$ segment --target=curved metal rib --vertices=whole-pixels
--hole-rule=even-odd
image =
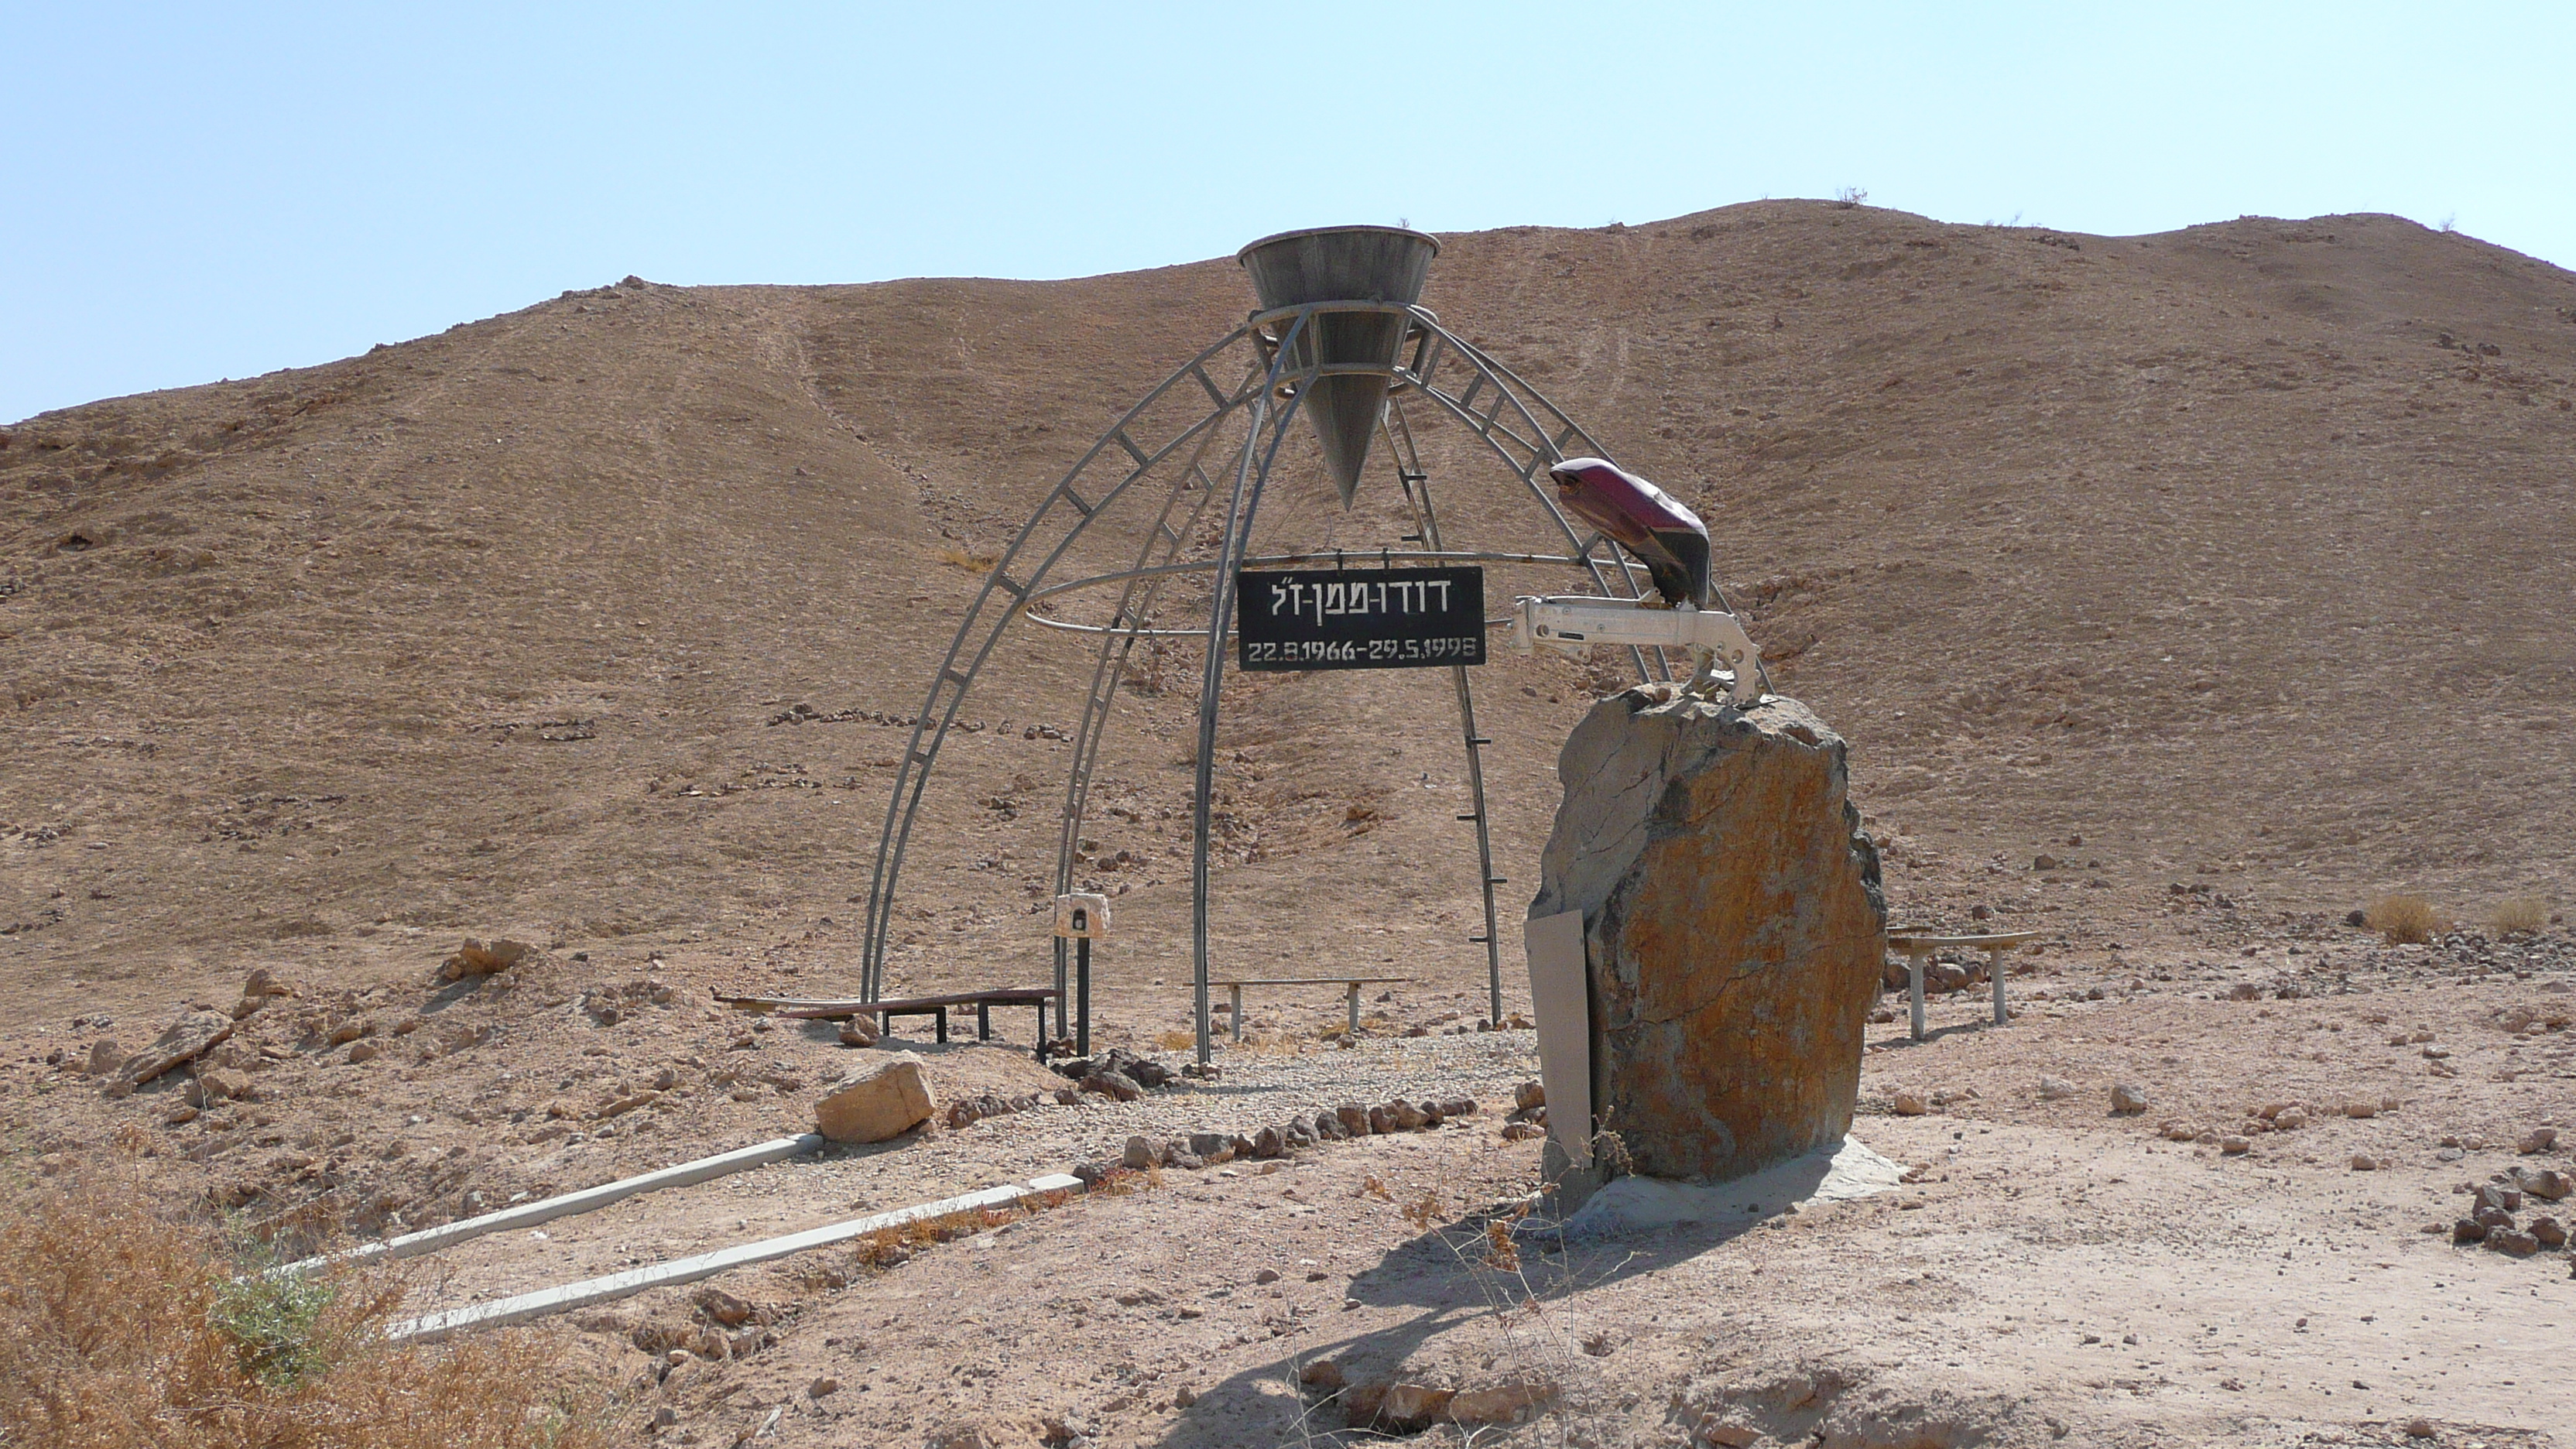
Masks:
[[[1106,721],[1138,639],[1182,632],[1146,629],[1165,584],[1176,574],[1170,561],[1194,532],[1216,490],[1203,469],[1206,454],[1218,433],[1205,433],[1163,505],[1138,552],[1135,567],[1119,578],[1096,581],[1125,583],[1112,623],[1104,628],[1083,715],[1077,730],[1060,826],[1055,879],[1056,895],[1073,890],[1073,869],[1087,812],[1088,796]],[[1057,1036],[1067,1035],[1066,943],[1060,936],[1053,941]],[[1042,598],[1088,582],[1079,581],[1032,592],[1021,612],[1033,623],[1052,624],[1030,610]],[[1197,497],[1176,528],[1171,514],[1184,495],[1192,493]],[[1262,366],[1256,361],[1238,392],[1250,389]],[[1153,564],[1158,553],[1166,563]]]
[[[1450,670],[1460,721],[1475,828],[1484,931],[1481,939],[1488,948],[1489,976],[1489,1023],[1499,1026],[1502,1019],[1502,993],[1495,886],[1500,883],[1494,872],[1488,806],[1482,774],[1481,748],[1485,742],[1476,725],[1472,687],[1467,666],[1455,665]],[[1399,403],[1391,399],[1382,426],[1419,539],[1432,550],[1442,549],[1436,512],[1431,500],[1428,476]]]
[[[1020,603],[1097,516],[1162,460],[1249,402],[1256,390],[1243,387],[1228,395],[1208,377],[1207,363],[1250,338],[1250,329],[1240,327],[1191,358],[1119,418],[1048,493],[999,558],[960,623],[916,719],[895,779],[878,847],[863,936],[862,993],[872,998],[881,994],[894,886],[930,770],[969,687]],[[1128,430],[1165,395],[1193,380],[1212,398],[1210,411],[1149,453],[1128,437]],[[1010,571],[1039,535],[1041,525],[1062,506],[1078,515],[1030,573],[1026,583],[1014,582]],[[1074,485],[1115,447],[1134,462],[1097,500],[1085,499]],[[996,591],[1012,596],[996,620],[985,621]],[[983,633],[964,668],[959,665],[981,625]]]

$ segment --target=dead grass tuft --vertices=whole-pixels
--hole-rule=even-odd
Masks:
[[[2548,924],[2552,913],[2550,905],[2545,899],[2535,896],[2518,896],[2499,902],[2491,913],[2490,924],[2498,936],[2537,932]]]
[[[986,554],[953,543],[943,545],[934,551],[934,558],[938,561],[971,574],[981,575],[989,571],[998,560],[998,555]]]
[[[2435,908],[2423,898],[2410,895],[2390,895],[2373,902],[2365,911],[2364,923],[2367,928],[2379,932],[2389,944],[2418,944],[2428,942],[2447,925]]]
[[[151,1449],[181,1443],[208,1449],[326,1449],[360,1442],[374,1449],[604,1449],[608,1441],[592,1417],[528,1372],[546,1359],[510,1333],[481,1334],[446,1345],[389,1345],[381,1332],[401,1307],[403,1284],[387,1270],[345,1268],[308,1277],[277,1276],[209,1223],[172,1223],[153,1216],[133,1192],[98,1183],[77,1183],[23,1199],[0,1235],[0,1329],[11,1349],[0,1357],[0,1443],[66,1449]]]
[[[1166,1051],[1176,1051],[1194,1049],[1196,1042],[1195,1033],[1187,1030],[1168,1029],[1159,1033],[1155,1039],[1158,1049]]]

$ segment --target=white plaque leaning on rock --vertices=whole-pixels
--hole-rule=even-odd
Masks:
[[[1582,1169],[1591,1166],[1591,1098],[1590,1019],[1583,916],[1579,909],[1531,919],[1525,923],[1525,944],[1550,1133],[1571,1164]]]

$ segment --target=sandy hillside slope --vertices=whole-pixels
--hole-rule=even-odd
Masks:
[[[790,707],[910,715],[984,557],[1115,412],[1249,305],[1238,269],[1225,260],[1061,283],[914,281],[859,287],[678,289],[628,281],[313,369],[88,405],[13,424],[0,455],[0,969],[22,1010],[51,1010],[86,979],[162,995],[280,956],[349,971],[420,962],[459,931],[846,960],[900,728],[764,723]],[[2420,887],[2469,915],[2506,893],[2567,894],[2576,654],[2563,614],[2576,589],[2576,278],[2498,248],[2379,215],[2233,222],[2132,239],[1939,224],[1900,213],[1780,201],[1598,232],[1521,228],[1447,238],[1426,302],[1543,386],[1623,460],[1699,506],[1789,690],[1851,738],[1856,790],[1889,842],[1900,910],[2062,910],[2072,946],[2153,933],[2169,885],[2214,873],[2241,901],[2337,913],[2378,890]],[[1327,950],[1482,974],[1455,736],[1438,674],[1263,679],[1231,707],[1224,935],[1248,965]],[[1067,747],[1026,732],[1078,709],[1080,655],[1050,637],[1012,644],[967,712],[1000,725],[953,747],[909,878],[907,980],[1027,973],[1034,918]],[[1179,969],[1191,674],[1130,697],[1104,758],[1103,855],[1125,849],[1138,977]],[[1587,697],[1580,667],[1504,657],[1482,673],[1502,873],[1527,879],[1554,804],[1553,752]],[[1300,438],[1273,536],[1364,548],[1400,532],[1389,486],[1335,518]],[[1525,510],[1434,426],[1454,540],[1532,539]],[[2077,835],[2101,891],[2043,893],[2028,858]]]

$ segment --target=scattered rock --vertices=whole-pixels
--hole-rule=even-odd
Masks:
[[[1517,1382],[1484,1389],[1459,1392],[1452,1397],[1448,1405],[1449,1417],[1460,1425],[1474,1427],[1515,1424],[1523,1421],[1556,1399],[1560,1390],[1552,1382]]]
[[[996,1440],[987,1434],[978,1422],[971,1420],[956,1420],[932,1429],[923,1439],[923,1449],[999,1449]]]
[[[2472,1217],[2463,1217],[2455,1220],[2452,1230],[2453,1241],[2457,1244],[2471,1244],[2482,1243],[2488,1230],[2486,1226]]]
[[[2525,1170],[2516,1174],[2521,1190],[2535,1197],[2552,1202],[2563,1201],[2576,1191],[2576,1180],[2567,1172],[2551,1169],[2534,1172]]]
[[[1116,1101],[1129,1102],[1141,1099],[1145,1094],[1143,1087],[1122,1073],[1105,1067],[1096,1070],[1080,1079],[1078,1086],[1081,1091],[1107,1096]]]
[[[852,1047],[867,1048],[877,1046],[879,1039],[878,1032],[873,1024],[864,1017],[854,1017],[839,1026],[837,1038],[841,1045]]]
[[[806,1391],[809,1398],[819,1400],[838,1392],[842,1386],[837,1378],[826,1375],[818,1377],[809,1384]]]
[[[864,1071],[844,1076],[816,1102],[817,1130],[830,1140],[847,1143],[869,1143],[887,1140],[929,1119],[935,1107],[922,1074],[921,1059],[912,1052],[898,1052]]]
[[[2570,1236],[2567,1227],[2554,1216],[2543,1215],[2534,1217],[2527,1229],[2540,1246],[2553,1249],[2567,1245]]]
[[[594,1115],[595,1120],[607,1121],[661,1101],[661,1092],[647,1090],[614,1098],[598,1110]]]
[[[1278,1128],[1264,1125],[1252,1138],[1250,1156],[1257,1159],[1270,1159],[1282,1156],[1286,1150],[1286,1139]]]
[[[1890,1111],[1895,1115],[1906,1116],[1924,1116],[1930,1109],[1927,1099],[1920,1093],[1908,1090],[1899,1090],[1892,1093],[1889,1100]]]
[[[1266,1267],[1257,1271],[1253,1276],[1253,1282],[1257,1285],[1265,1285],[1278,1282],[1282,1276],[1277,1270]]]
[[[2281,1111],[2271,1119],[2274,1127],[2279,1130],[2294,1130],[2308,1125],[2310,1118],[2305,1109],[2295,1106],[2291,1106]]]
[[[1167,1148],[1140,1135],[1127,1138],[1122,1155],[1122,1165],[1131,1170],[1141,1171],[1158,1166],[1168,1154]]]
[[[170,1070],[195,1060],[200,1054],[231,1037],[236,1024],[227,1016],[209,1011],[191,1011],[183,1015],[142,1052],[124,1062],[110,1084],[112,1090],[120,1086],[129,1090],[152,1082]]]
[[[1335,1115],[1346,1137],[1357,1137],[1369,1135],[1374,1129],[1371,1116],[1367,1110],[1356,1105],[1346,1104],[1335,1108]]]
[[[2437,1433],[2435,1426],[2428,1420],[2422,1417],[2415,1417],[2407,1421],[2404,1426],[2404,1431],[2410,1438],[2427,1439],[2435,1437]],[[2360,922],[2350,922],[2355,925]]]
[[[2352,1171],[2358,1172],[2379,1170],[2382,1165],[2382,1160],[2366,1153],[2356,1153],[2351,1156],[2349,1165]]]
[[[1746,1449],[1764,1437],[1758,1429],[1745,1425],[1722,1420],[1714,1412],[1703,1416],[1695,1430],[1695,1437],[1721,1449]]]
[[[2345,1103],[2343,1109],[2345,1117],[2356,1119],[2372,1119],[2378,1114],[2379,1108],[2377,1103],[2364,1099],[2353,1099]]]
[[[2517,1143],[2517,1152],[2526,1155],[2534,1155],[2552,1150],[2556,1145],[2560,1136],[2559,1129],[2552,1127],[2541,1127],[2525,1134]]]
[[[129,1055],[121,1045],[113,1040],[104,1039],[93,1044],[85,1068],[87,1075],[102,1076],[111,1074],[128,1059]]]
[[[1515,1110],[1525,1111],[1545,1105],[1546,1096],[1543,1084],[1535,1079],[1520,1084],[1514,1089]]]
[[[457,952],[446,960],[442,969],[442,980],[453,981],[487,976],[516,967],[526,958],[533,948],[526,943],[498,937],[488,944],[473,938],[466,938]]]
[[[382,1049],[379,1044],[371,1041],[359,1041],[350,1046],[346,1059],[351,1064],[362,1064],[375,1058],[381,1054]]]
[[[2485,1247],[2515,1257],[2529,1257],[2538,1253],[2542,1246],[2533,1232],[2498,1229],[2489,1232],[2485,1241]]]
[[[2112,1111],[2118,1114],[2130,1114],[2144,1112],[2150,1103],[2144,1088],[2132,1084],[2122,1083],[2114,1085],[2111,1092]]]
[[[2077,1095],[2078,1089],[2072,1082],[2055,1076],[2044,1075],[2039,1078],[2038,1094],[2042,1100],[2063,1100]]]
[[[2220,1142],[2221,1152],[2226,1155],[2241,1155],[2249,1153],[2252,1145],[2250,1139],[2240,1136],[2228,1136],[2222,1138]]]
[[[727,1327],[739,1327],[751,1320],[756,1308],[748,1301],[716,1288],[703,1287],[691,1294],[690,1302],[714,1321]]]
[[[1381,1432],[1400,1434],[1418,1433],[1444,1418],[1455,1395],[1453,1391],[1410,1382],[1398,1382],[1384,1386],[1377,1394],[1369,1422]],[[1354,1391],[1351,1402],[1355,1408],[1362,1391]]]

